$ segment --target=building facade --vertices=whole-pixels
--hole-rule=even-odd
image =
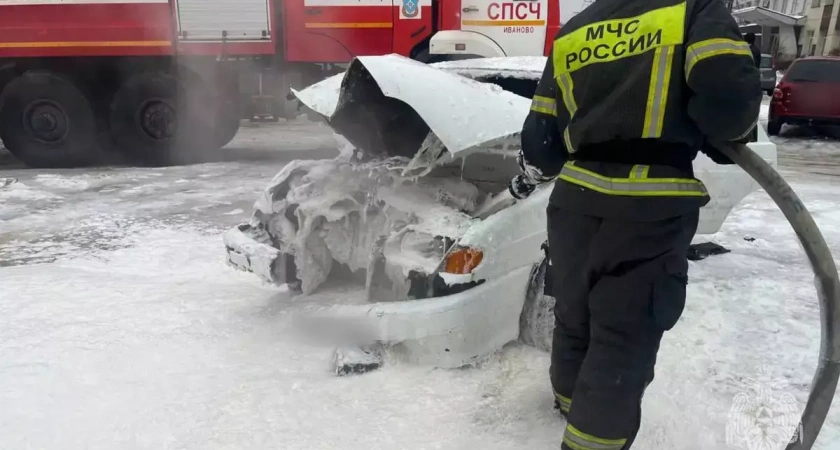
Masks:
[[[732,0],[732,13],[741,26],[743,32],[753,32],[760,37],[760,47],[763,53],[771,53],[776,61],[788,61],[800,56],[840,56],[840,7],[835,8],[835,3],[840,3],[840,0]]]
[[[807,53],[809,47],[802,39],[804,35],[803,30],[807,27],[808,19],[806,13],[812,1],[827,1],[831,2],[840,0],[733,0],[732,7],[732,13],[741,27],[742,33],[752,32],[756,34],[758,43],[762,53],[772,54],[777,66],[783,66],[797,57]]]
[[[800,40],[806,45],[804,55],[816,55],[820,56],[831,55],[840,55],[840,22],[838,22],[838,11],[840,8],[834,7],[838,0],[809,0],[809,6],[807,9],[807,20]]]

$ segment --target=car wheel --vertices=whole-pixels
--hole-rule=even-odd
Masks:
[[[551,351],[553,332],[555,325],[554,308],[555,298],[545,292],[550,289],[550,283],[546,283],[546,276],[549,266],[547,257],[532,271],[520,320],[520,341],[526,344],[545,351]]]
[[[768,135],[773,136],[777,136],[781,130],[782,122],[778,120],[769,120],[767,126],[767,131]]]
[[[774,90],[773,89],[769,89],[765,91],[768,97],[772,97],[773,95]]]

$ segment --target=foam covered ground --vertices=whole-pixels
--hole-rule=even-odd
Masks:
[[[0,448],[17,449],[490,449],[557,448],[564,427],[551,412],[547,354],[513,344],[478,368],[448,371],[392,363],[377,372],[358,377],[336,379],[329,370],[330,349],[303,345],[290,333],[292,304],[286,292],[260,285],[255,277],[225,267],[219,232],[246,219],[259,192],[288,159],[306,157],[306,148],[328,147],[331,136],[320,127],[305,125],[291,131],[282,127],[245,130],[232,147],[231,160],[164,169],[108,169],[92,171],[42,171],[0,168],[0,176],[19,179],[0,190]],[[819,346],[818,313],[811,274],[793,233],[764,192],[748,196],[714,238],[733,252],[691,265],[688,306],[682,320],[664,339],[655,381],[645,395],[643,428],[635,449],[692,449],[760,448],[727,443],[726,432],[735,397],[741,392],[754,399],[758,388],[768,388],[771,400],[792,394],[800,408],[806,397]],[[822,138],[798,138],[780,137],[780,164],[821,227],[834,253],[840,256],[840,185],[836,168],[840,143]],[[836,404],[815,449],[836,449],[840,440],[840,407]],[[318,294],[307,302],[334,301],[328,294]],[[308,155],[329,157],[327,150],[312,151]],[[353,294],[337,293],[337,301]]]

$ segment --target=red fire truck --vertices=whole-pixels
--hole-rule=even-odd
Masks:
[[[559,26],[559,0],[0,0],[0,136],[7,150],[32,167],[72,167],[117,160],[143,164],[179,163],[179,155],[225,146],[235,135],[244,112],[240,84],[254,75],[274,74],[262,93],[285,94],[290,86],[303,86],[321,79],[333,64],[347,64],[354,56],[396,53],[424,61],[453,56],[513,56],[545,54]]]

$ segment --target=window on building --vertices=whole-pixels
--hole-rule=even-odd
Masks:
[[[811,7],[813,8],[820,7],[820,0],[812,0],[811,3]]]

